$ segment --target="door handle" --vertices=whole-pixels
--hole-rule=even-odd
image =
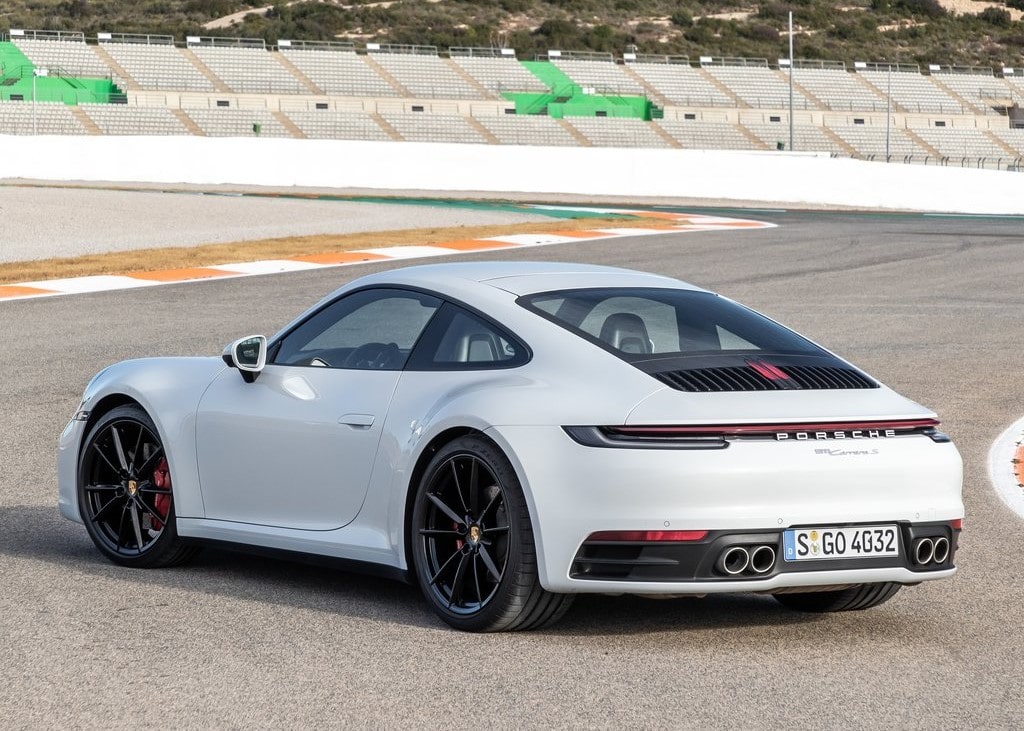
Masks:
[[[373,425],[375,417],[369,414],[348,413],[340,417],[339,422],[341,424],[357,428],[368,428]]]

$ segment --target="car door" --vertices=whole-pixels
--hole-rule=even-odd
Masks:
[[[356,517],[364,500],[387,413],[405,362],[415,343],[442,302],[436,297],[400,289],[376,288],[351,293],[324,306],[272,345],[268,364],[253,383],[245,383],[236,370],[226,370],[217,377],[202,398],[197,413],[197,451],[205,514],[210,519],[307,530],[331,530],[345,525]]]

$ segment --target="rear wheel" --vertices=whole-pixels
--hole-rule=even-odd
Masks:
[[[466,436],[449,443],[433,457],[418,488],[414,505],[410,539],[417,578],[425,596],[434,611],[453,628],[468,631],[503,631],[533,629],[553,623],[567,611],[573,596],[548,593],[539,583],[536,552],[528,508],[517,476],[503,453],[491,442],[479,436]]]
[[[862,610],[877,606],[891,599],[901,588],[900,584],[892,582],[857,585],[842,590],[817,592],[783,593],[774,595],[775,599],[785,607],[798,611],[818,613]]]
[[[172,479],[166,454],[153,421],[141,407],[133,404],[117,407],[101,417],[87,435],[79,459],[78,496],[81,515],[91,539],[100,551],[113,562],[126,566],[143,568],[171,566],[187,560],[198,550],[181,542],[176,531]]]

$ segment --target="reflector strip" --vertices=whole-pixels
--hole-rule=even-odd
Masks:
[[[640,542],[692,542],[702,540],[708,535],[708,531],[604,531],[591,534],[586,540],[591,541]]]
[[[963,520],[962,518],[959,519],[951,520],[950,524],[951,528],[955,530],[962,530]]]

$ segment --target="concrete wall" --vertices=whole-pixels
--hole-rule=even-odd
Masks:
[[[753,201],[945,212],[1024,214],[1024,173],[870,162],[803,153],[584,148],[545,148],[518,146],[279,139],[175,137],[0,137],[0,177],[68,181],[224,184],[428,191],[439,194],[467,191],[495,193],[562,194]]]

